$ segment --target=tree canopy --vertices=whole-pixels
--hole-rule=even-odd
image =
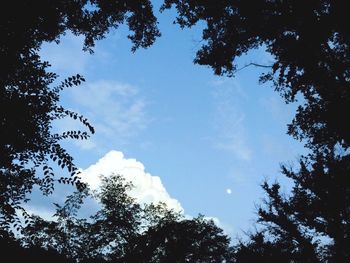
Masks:
[[[295,138],[306,141],[310,154],[300,157],[298,168],[281,165],[282,174],[293,181],[293,189],[288,193],[281,192],[279,183],[262,183],[267,197],[258,210],[259,229],[249,235],[249,240],[240,242],[233,248],[229,248],[229,240],[217,226],[203,218],[185,219],[161,206],[142,207],[126,194],[126,189],[131,186],[120,181],[120,177],[114,176],[105,180],[102,189],[95,197],[101,204],[101,209],[89,218],[78,218],[78,212],[84,198],[90,195],[87,188],[81,184],[72,157],[59,145],[62,138],[85,139],[95,131],[87,119],[59,105],[59,93],[65,88],[80,85],[85,79],[79,74],[67,78],[56,85],[57,75],[49,71],[49,63],[41,60],[39,52],[43,42],[59,42],[60,38],[68,30],[85,38],[83,50],[93,52],[94,43],[106,36],[111,29],[125,23],[131,31],[129,38],[133,44],[132,51],[150,46],[160,34],[150,1],[109,1],[99,0],[55,1],[42,0],[38,1],[11,1],[0,10],[0,108],[0,224],[0,242],[16,249],[8,231],[10,223],[16,221],[16,211],[21,209],[28,224],[23,230],[24,244],[32,248],[39,247],[38,254],[44,254],[54,250],[67,259],[90,262],[117,261],[133,261],[137,255],[147,262],[180,262],[187,261],[214,262],[224,261],[243,262],[265,261],[286,262],[345,262],[349,261],[350,233],[350,158],[350,129],[346,117],[350,109],[350,32],[347,21],[346,1],[312,1],[182,0],[165,0],[162,11],[175,6],[177,13],[176,23],[183,27],[192,27],[199,23],[203,24],[202,44],[195,58],[195,63],[212,67],[215,74],[233,76],[238,69],[236,59],[253,49],[262,48],[272,56],[271,66],[255,62],[249,64],[262,67],[267,71],[261,75],[260,82],[270,82],[288,103],[296,101],[299,95],[303,98],[292,122],[288,127],[288,133]],[[44,194],[51,194],[56,181],[75,184],[79,191],[70,196],[63,206],[57,205],[57,222],[26,214],[22,206],[33,186],[38,185]],[[60,135],[52,133],[52,121],[66,117],[75,119],[85,125],[88,131],[67,131]],[[55,177],[53,162],[69,172],[69,176]],[[29,251],[18,248],[25,255]]]
[[[56,221],[47,221],[35,215],[23,232],[23,240],[25,245],[31,247],[41,247],[47,250],[54,250],[72,260],[79,262],[231,262],[232,256],[230,245],[230,240],[214,222],[201,216],[191,219],[185,219],[183,215],[167,209],[165,203],[147,205],[136,203],[134,199],[129,196],[128,192],[133,186],[118,175],[104,176],[101,188],[97,193],[93,194],[86,189],[69,196],[63,206],[57,205]],[[102,205],[100,209],[89,218],[79,218],[78,213],[83,201],[86,197],[92,197]]]
[[[5,227],[16,219],[16,211],[22,210],[26,216],[21,203],[25,200],[34,185],[38,185],[44,194],[50,194],[53,190],[55,181],[75,184],[78,188],[82,186],[77,175],[77,168],[74,164],[73,159],[60,144],[61,140],[66,138],[79,139],[87,139],[94,129],[87,119],[76,113],[63,108],[59,103],[60,92],[65,88],[80,85],[84,78],[79,74],[69,77],[56,86],[53,85],[58,75],[49,71],[49,63],[41,60],[39,53],[41,46],[44,42],[54,42],[59,43],[61,37],[69,30],[75,35],[82,35],[85,39],[83,49],[92,53],[95,41],[104,38],[112,28],[116,28],[125,22],[131,31],[128,37],[133,43],[132,52],[141,47],[145,48],[151,45],[160,34],[157,28],[157,21],[153,14],[151,1],[104,1],[100,0],[56,1],[38,0],[40,1],[12,1],[3,6],[0,17],[0,32],[2,36],[0,42],[0,128],[1,132],[0,143],[0,225]],[[62,134],[55,134],[52,130],[52,121],[66,117],[72,118],[80,122],[87,127],[87,131],[67,131]],[[53,163],[57,164],[61,169],[66,168],[70,175],[55,177]]]

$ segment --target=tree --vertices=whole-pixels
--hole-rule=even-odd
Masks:
[[[37,216],[33,218],[23,232],[23,243],[29,247],[41,247],[46,250],[54,249],[61,255],[79,262],[225,262],[230,262],[231,257],[230,240],[212,221],[207,220],[202,216],[192,219],[184,219],[182,215],[170,210],[163,204],[140,205],[127,194],[133,185],[126,183],[123,178],[117,175],[103,178],[101,189],[93,195],[102,207],[88,219],[81,219],[77,218],[77,212],[88,193],[87,189],[75,193],[67,198],[64,206],[57,205],[56,221],[47,221]]]
[[[16,215],[17,210],[22,211],[27,220],[27,215],[21,204],[27,201],[27,194],[31,192],[34,185],[38,185],[45,195],[52,193],[55,181],[53,169],[49,163],[49,159],[57,163],[62,169],[66,167],[72,178],[62,176],[57,180],[60,182],[76,184],[78,188],[82,186],[78,178],[78,168],[73,164],[73,159],[58,143],[63,139],[69,138],[78,139],[88,139],[89,133],[85,131],[68,131],[61,134],[53,134],[51,124],[53,120],[68,117],[77,119],[81,122],[93,133],[94,129],[83,116],[65,109],[57,104],[59,99],[59,93],[63,88],[80,84],[84,79],[79,75],[70,77],[58,86],[51,89],[47,86],[54,81],[54,75],[44,73],[45,63],[36,62],[43,67],[42,76],[36,76],[32,83],[19,80],[22,84],[15,86],[6,86],[1,98],[1,105],[4,109],[1,113],[1,129],[4,133],[0,140],[1,153],[0,164],[0,227],[9,228],[10,223],[19,221]],[[38,172],[39,166],[42,170],[42,174]]]
[[[349,174],[350,168],[349,155],[343,156],[332,153],[325,157],[319,153],[317,159],[312,162],[307,158],[300,159],[300,167],[298,171],[282,166],[282,173],[289,178],[293,180],[294,185],[291,193],[287,196],[280,192],[280,185],[277,183],[271,185],[264,183],[263,188],[267,194],[267,198],[264,206],[260,207],[258,212],[259,216],[258,222],[264,224],[268,231],[268,235],[265,235],[265,240],[273,239],[273,243],[276,247],[289,242],[289,250],[292,258],[299,262],[346,262],[350,257],[349,249],[350,245],[350,182]]]
[[[160,34],[157,28],[157,22],[152,10],[152,6],[149,0],[131,1],[78,0],[50,1],[46,0],[32,1],[24,1],[10,1],[1,9],[0,22],[0,31],[1,35],[0,46],[0,134],[0,227],[8,229],[10,223],[17,221],[16,212],[22,210],[27,218],[21,203],[26,200],[34,185],[38,185],[45,194],[50,194],[53,190],[55,181],[75,184],[78,188],[82,186],[77,175],[77,170],[72,158],[60,145],[60,141],[65,138],[86,139],[90,133],[94,133],[94,129],[84,117],[65,109],[59,105],[59,93],[64,88],[78,85],[85,79],[79,75],[70,77],[56,87],[51,86],[58,76],[48,71],[49,63],[41,60],[38,52],[44,42],[54,42],[59,43],[60,38],[68,29],[75,35],[85,36],[84,51],[93,52],[94,42],[106,36],[110,29],[116,28],[121,24],[126,23],[132,33],[128,37],[133,42],[132,52],[141,47],[145,48],[151,45]],[[62,134],[52,134],[52,120],[69,117],[81,122],[87,127],[89,132],[83,131],[68,131]],[[71,175],[57,178],[53,171],[52,162],[56,163],[61,169],[66,168]],[[37,171],[40,166],[43,172]]]
[[[93,193],[87,188],[82,191],[76,191],[72,195],[68,196],[63,206],[56,204],[57,209],[55,215],[58,220],[52,221],[47,221],[37,216],[33,216],[31,221],[24,230],[24,237],[23,241],[26,246],[38,246],[47,249],[54,249],[69,258],[81,261],[98,260],[111,260],[111,258],[120,259],[123,255],[126,246],[129,240],[138,233],[141,225],[142,209],[127,193],[132,186],[124,181],[122,177],[117,175],[113,175],[109,177],[103,177],[100,191]],[[101,206],[99,210],[88,218],[78,218],[78,212],[87,197],[95,199]]]
[[[233,258],[229,244],[230,240],[223,232],[220,228],[215,225],[213,221],[207,220],[200,216],[194,219],[174,220],[170,220],[166,218],[153,227],[148,228],[138,239],[126,257],[126,262],[136,262],[140,259],[144,262],[193,262],[232,262]]]
[[[234,246],[233,250],[234,258],[234,262],[244,263],[257,262],[281,262],[279,263],[288,262],[294,262],[291,260],[295,260],[295,256],[293,256],[292,249],[293,245],[291,239],[283,240],[270,240],[266,237],[264,232],[258,232],[249,235],[249,241],[240,241]]]
[[[128,195],[128,191],[133,187],[131,183],[127,182],[119,175],[111,175],[113,176],[103,178],[100,191],[95,195],[102,207],[96,214],[91,217],[92,221],[91,227],[89,232],[93,234],[86,241],[90,246],[90,251],[97,251],[100,253],[99,257],[109,260],[119,261],[125,256],[125,252],[131,240],[135,238],[141,230],[143,211],[141,206],[132,198]]]
[[[350,153],[350,127],[344,117],[350,110],[350,31],[346,24],[347,13],[344,1],[251,1],[235,0],[231,1],[183,0],[165,0],[163,10],[176,6],[178,15],[175,22],[182,27],[191,27],[200,22],[205,25],[202,36],[203,44],[197,53],[195,63],[211,66],[216,74],[232,76],[239,70],[235,64],[235,59],[252,49],[263,48],[272,55],[274,62],[270,65],[264,65],[254,62],[247,64],[271,70],[260,77],[261,82],[271,81],[276,91],[280,92],[287,103],[296,101],[297,95],[302,95],[305,102],[298,107],[295,118],[288,127],[288,133],[298,140],[306,140],[306,146],[312,151],[308,155],[300,158],[298,169],[282,165],[282,174],[293,180],[293,190],[289,193],[281,193],[279,183],[269,184],[265,182],[263,186],[267,196],[265,202],[258,210],[258,222],[263,226],[249,236],[248,242],[240,242],[235,248],[235,261],[240,262],[270,261],[279,262],[347,262],[350,257],[348,250],[350,243],[349,229],[350,195]]]

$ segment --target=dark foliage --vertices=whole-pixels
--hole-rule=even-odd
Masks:
[[[126,262],[137,262],[139,258],[144,262],[206,262],[232,262],[232,255],[229,243],[229,238],[222,233],[224,232],[211,221],[206,220],[202,217],[198,217],[190,220],[166,220],[162,219],[158,224],[150,228],[137,239],[131,250],[126,256]]]
[[[289,257],[297,262],[346,262],[350,257],[349,249],[350,245],[350,179],[349,175],[350,167],[349,155],[340,156],[333,153],[326,156],[318,155],[316,160],[311,161],[307,158],[300,159],[300,167],[297,172],[284,166],[282,168],[282,173],[293,180],[294,186],[291,193],[287,196],[280,192],[280,186],[277,182],[271,185],[264,183],[263,188],[267,194],[265,205],[258,210],[259,222],[266,226],[268,230],[264,240],[273,247],[280,248],[276,251],[288,251]],[[262,243],[262,239],[257,240],[253,239],[252,247]],[[255,250],[256,255],[259,250]]]
[[[132,52],[141,47],[149,47],[159,35],[156,19],[153,14],[151,2],[147,0],[137,1],[130,1],[76,0],[50,1],[46,0],[30,1],[8,1],[0,10],[0,117],[0,227],[8,229],[9,225],[17,220],[16,213],[21,211],[27,220],[27,216],[21,205],[34,185],[38,185],[44,194],[49,194],[53,191],[55,182],[75,184],[78,188],[82,188],[73,159],[60,145],[60,140],[68,138],[79,139],[87,139],[90,133],[94,133],[94,129],[83,116],[65,109],[59,105],[59,93],[64,88],[78,85],[85,79],[79,75],[73,76],[68,78],[56,87],[51,87],[58,75],[48,71],[49,63],[41,60],[38,52],[43,42],[59,42],[61,36],[68,30],[72,31],[74,35],[83,35],[85,40],[83,49],[91,52],[95,41],[104,38],[111,28],[116,28],[121,24],[126,23],[132,33],[128,36],[133,43]],[[69,117],[77,120],[87,127],[88,131],[68,131],[62,134],[52,134],[52,120]],[[70,175],[58,177],[54,175],[52,163],[56,163],[62,169],[66,168]]]
[[[70,77],[54,88],[48,88],[55,78],[54,74],[45,72],[46,63],[36,62],[42,66],[42,75],[32,81],[16,80],[20,83],[3,86],[1,101],[2,110],[0,114],[2,135],[0,139],[1,154],[0,159],[0,223],[2,227],[8,228],[10,223],[18,221],[16,210],[22,211],[23,216],[27,219],[27,215],[22,207],[22,202],[27,200],[27,195],[32,189],[37,184],[45,195],[52,193],[55,181],[74,184],[79,188],[83,185],[78,180],[78,168],[73,164],[73,159],[60,145],[60,141],[67,138],[80,139],[87,139],[90,133],[94,133],[94,129],[83,116],[65,109],[58,105],[59,93],[63,88],[78,85],[85,80],[79,75]],[[68,131],[61,134],[52,133],[52,121],[65,117],[77,119],[87,127],[89,131]],[[51,161],[56,163],[62,169],[66,168],[71,177],[62,177],[55,179]]]
[[[133,185],[128,184],[119,176],[114,175],[103,179],[101,190],[95,196],[103,207],[88,219],[79,219],[76,214],[83,201],[88,195],[87,189],[69,196],[64,206],[57,206],[57,221],[46,221],[37,216],[33,218],[30,224],[25,228],[23,242],[28,246],[33,247],[40,246],[47,250],[53,249],[73,260],[81,262],[202,262],[231,262],[232,258],[228,237],[211,221],[205,219],[201,216],[193,219],[185,219],[179,214],[167,209],[164,204],[140,206],[127,193]]]
[[[0,239],[1,255],[2,259],[4,259],[8,262],[28,262],[45,263],[49,262],[56,263],[74,263],[74,261],[68,259],[63,255],[59,254],[56,250],[52,249],[46,250],[42,248],[38,247],[34,247],[26,248],[22,246],[19,242],[13,239],[9,238],[1,237]]]
[[[70,176],[59,179],[63,183],[77,184],[80,190],[68,198],[64,206],[57,205],[57,221],[46,221],[38,217],[28,215],[23,211],[28,224],[24,231],[23,242],[41,257],[58,253],[74,261],[89,262],[115,261],[120,262],[219,262],[224,260],[242,262],[349,262],[350,232],[350,202],[349,161],[350,129],[346,117],[350,109],[350,31],[347,25],[346,1],[322,1],[165,0],[162,10],[175,6],[178,13],[176,21],[181,27],[191,27],[200,22],[204,22],[203,43],[195,59],[195,63],[211,66],[216,74],[233,76],[237,70],[235,59],[252,49],[264,47],[274,60],[271,65],[250,64],[271,70],[260,77],[261,82],[271,81],[287,102],[294,102],[300,93],[306,102],[299,106],[294,119],[288,128],[288,133],[298,139],[306,141],[311,153],[306,157],[301,157],[298,170],[282,166],[282,174],[293,180],[293,190],[288,194],[281,193],[279,183],[262,185],[268,197],[258,211],[258,222],[263,226],[250,235],[248,241],[239,243],[233,250],[229,248],[228,239],[213,223],[200,217],[188,221],[161,206],[142,207],[126,194],[127,185],[115,176],[109,180],[105,179],[103,188],[96,197],[103,207],[89,219],[81,219],[76,215],[83,201],[89,194],[88,189],[81,187],[72,158],[58,143],[64,138],[85,139],[90,135],[86,132],[72,131],[61,134],[51,134],[52,120],[68,117],[81,121],[92,134],[93,129],[86,119],[59,106],[59,93],[63,88],[78,85],[85,80],[79,75],[69,78],[57,87],[51,87],[57,76],[47,71],[48,63],[41,61],[38,52],[43,42],[59,41],[60,36],[67,30],[85,37],[84,49],[91,52],[95,41],[104,37],[110,30],[125,21],[133,33],[129,37],[134,45],[132,51],[139,47],[149,47],[159,34],[149,1],[14,1],[2,8],[0,19],[0,108],[0,188],[1,242],[25,256],[31,252],[10,241],[11,235],[6,231],[10,222],[14,222],[16,212],[34,185],[39,185],[44,194],[52,193],[56,178],[50,163],[55,162],[70,172]],[[41,166],[44,175],[36,173]]]
[[[290,239],[286,240],[277,240],[273,241],[265,239],[264,233],[259,232],[259,233],[250,234],[248,242],[239,242],[234,248],[234,256],[235,262],[241,263],[262,262],[277,262],[281,263],[288,262],[292,262],[293,257],[291,251],[291,245]]]

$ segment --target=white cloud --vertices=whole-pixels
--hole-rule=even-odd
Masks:
[[[153,176],[146,172],[143,164],[135,159],[125,158],[122,152],[116,151],[110,151],[103,157],[94,164],[82,171],[82,180],[89,184],[92,189],[96,189],[101,185],[100,175],[108,176],[114,173],[123,176],[128,181],[132,182],[135,188],[129,192],[130,196],[136,199],[137,202],[142,203],[153,203],[164,202],[170,209],[174,209],[176,211],[184,211],[179,201],[171,197],[163,185],[159,176]]]
[[[184,214],[184,210],[180,203],[177,199],[171,197],[162,183],[160,177],[151,175],[152,174],[146,172],[143,164],[135,159],[131,158],[126,158],[122,152],[113,150],[107,153],[94,164],[83,170],[81,170],[81,175],[82,181],[88,183],[91,189],[96,191],[101,185],[101,176],[109,176],[114,173],[120,175],[128,182],[132,182],[134,188],[127,193],[132,197],[135,198],[138,203],[146,203],[146,204],[162,202],[166,204],[168,208],[182,213],[186,219],[193,219],[192,215]],[[43,205],[36,202],[32,202],[26,206],[28,212],[38,215],[47,220],[55,220],[54,216],[55,211],[52,207],[51,203]],[[223,222],[216,217],[206,216],[205,219],[214,221],[217,226],[223,229],[225,234],[230,235],[233,233],[233,227],[230,225]],[[90,211],[96,209],[94,201],[93,203],[84,204],[85,208],[83,206],[83,214],[89,215]],[[55,200],[55,202],[61,203],[63,200]],[[226,189],[227,193],[232,190],[230,189]],[[86,213],[84,209],[89,209]]]
[[[245,116],[239,106],[242,100],[246,99],[246,95],[236,82],[217,81],[217,82],[211,84],[216,88],[213,93],[214,103],[214,107],[215,107],[213,116],[214,122],[214,127],[216,128],[217,136],[214,145],[217,148],[230,151],[234,153],[236,157],[245,160],[250,160],[251,158],[252,152],[247,142],[245,124],[244,125]]]

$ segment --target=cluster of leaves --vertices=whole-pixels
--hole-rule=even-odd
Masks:
[[[78,191],[68,197],[63,206],[56,205],[57,209],[56,213],[57,221],[47,221],[37,216],[33,216],[31,221],[23,231],[23,242],[26,247],[41,247],[47,250],[55,250],[59,253],[77,262],[224,262],[231,262],[232,255],[228,237],[211,221],[206,219],[202,216],[192,219],[186,219],[180,214],[166,208],[165,204],[140,205],[127,194],[133,185],[126,183],[118,174],[107,177],[103,177],[101,189],[93,194],[93,198],[99,202],[101,208],[89,218],[79,218],[77,215],[84,199],[88,197],[92,197],[87,188],[83,191]]]
[[[303,104],[298,107],[295,117],[288,127],[288,133],[295,138],[305,141],[311,153],[299,159],[299,168],[295,169],[282,165],[282,174],[293,180],[293,189],[288,195],[281,192],[279,183],[269,184],[265,182],[262,186],[267,196],[265,202],[258,210],[260,228],[249,236],[249,242],[240,242],[235,248],[236,262],[349,262],[350,232],[350,154],[350,128],[346,117],[350,111],[350,32],[347,22],[348,13],[344,1],[321,0],[317,1],[274,1],[260,0],[256,1],[236,0],[231,1],[221,0],[216,1],[198,0],[165,0],[163,11],[175,5],[178,15],[175,22],[182,27],[191,27],[200,22],[204,27],[202,36],[203,44],[197,53],[195,63],[212,67],[215,74],[233,76],[237,70],[235,59],[253,49],[264,47],[273,59],[272,65],[262,65],[265,69],[270,68],[270,72],[262,74],[260,80],[264,82],[271,81],[287,103],[294,102],[299,95],[303,98]],[[248,64],[258,66],[258,62]]]
[[[51,87],[58,76],[48,71],[49,63],[41,60],[39,54],[41,45],[45,42],[54,42],[59,43],[60,38],[68,29],[75,35],[81,35],[85,37],[83,49],[92,53],[95,41],[104,38],[111,28],[116,28],[121,24],[126,23],[131,33],[128,37],[133,42],[132,52],[141,47],[145,48],[151,45],[160,34],[157,28],[157,21],[153,14],[152,5],[149,0],[133,1],[80,0],[74,1],[68,0],[58,1],[40,0],[36,1],[22,0],[7,2],[0,11],[0,93],[0,128],[1,132],[0,141],[0,227],[7,229],[14,220],[18,220],[16,213],[21,210],[26,215],[21,203],[25,201],[33,186],[38,185],[45,195],[52,193],[55,181],[76,185],[80,190],[85,186],[79,182],[77,175],[78,169],[74,164],[73,159],[60,144],[61,140],[66,138],[79,139],[87,139],[94,129],[84,117],[66,109],[59,105],[59,94],[65,88],[79,85],[85,80],[80,74],[68,78],[56,87]],[[84,124],[89,131],[68,131],[62,134],[52,134],[52,121],[65,117],[74,119]],[[52,166],[55,163],[71,175],[57,179]],[[42,168],[43,174],[38,170]]]

